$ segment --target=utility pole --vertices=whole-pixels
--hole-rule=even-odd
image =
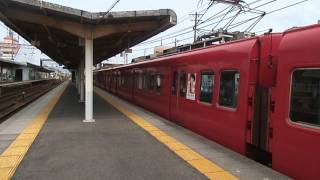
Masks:
[[[194,32],[194,42],[196,42],[197,36],[197,26],[199,21],[198,16],[203,15],[204,14],[199,14],[196,12],[195,14],[191,14],[189,15],[194,16],[194,21],[195,23],[193,28]]]
[[[194,30],[194,43],[196,41],[197,31],[196,33],[197,29],[198,19],[198,14],[196,11],[195,16],[195,23],[193,28]]]

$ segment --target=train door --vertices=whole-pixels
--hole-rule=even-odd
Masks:
[[[270,104],[272,108],[272,112],[271,117],[273,126],[272,149],[272,164],[274,168],[286,174],[295,179],[319,179],[320,173],[320,81],[320,54],[319,50],[320,44],[320,26],[317,28],[311,28],[298,31],[289,32],[284,36],[279,49],[279,56],[277,84],[275,88],[272,92],[272,99]]]
[[[171,73],[171,84],[170,103],[170,119],[176,122],[176,123],[181,124],[180,117],[179,119],[180,103],[180,99],[184,97],[186,92],[186,84],[187,76],[184,67],[173,67]]]
[[[247,156],[256,160],[264,164],[270,164],[271,160],[271,155],[269,152],[268,140],[269,136],[268,134],[269,128],[269,107],[270,91],[268,87],[264,87],[258,86],[254,84],[250,84],[249,87],[248,108],[247,129]]]

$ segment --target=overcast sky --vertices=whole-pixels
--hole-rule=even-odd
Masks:
[[[192,16],[188,15],[200,11],[206,8],[209,1],[207,0],[202,0],[203,3],[199,5],[199,0],[123,0],[120,1],[112,11],[141,10],[172,9],[177,13],[178,19],[178,24],[169,30],[153,38],[163,37],[164,39],[162,43],[172,45],[176,38],[178,40],[178,44],[182,44],[192,42],[192,32],[188,33],[184,35],[167,39],[165,35],[175,32],[190,26],[190,31],[192,30],[191,26],[193,25]],[[251,31],[255,32],[272,28],[276,31],[282,31],[295,26],[302,26],[316,23],[320,18],[320,0],[310,0],[306,2],[293,7],[288,8],[281,11],[270,14],[263,18],[262,21]],[[49,2],[93,12],[98,12],[105,11],[112,5],[115,0],[47,0]],[[149,43],[145,45],[140,45],[133,48],[133,54],[129,56],[130,58],[152,53],[152,47],[160,45],[162,41],[158,41],[153,44]],[[273,0],[275,2],[261,7],[258,9],[268,12],[300,1],[302,0]],[[223,8],[228,7],[225,5],[216,5],[209,9],[209,10],[203,18],[204,20]],[[272,0],[262,0],[249,6],[253,8]],[[0,37],[6,36],[6,30],[1,25],[0,30]],[[254,16],[251,14],[247,14],[240,16],[238,20],[239,20]],[[249,24],[232,30],[244,30]],[[213,28],[213,26],[209,26],[199,33],[200,33]],[[257,0],[245,0],[249,4]],[[220,26],[224,25],[222,22]]]

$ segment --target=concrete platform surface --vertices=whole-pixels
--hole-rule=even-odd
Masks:
[[[79,104],[76,90],[73,85],[69,85],[61,99],[51,113],[46,123],[19,166],[16,171],[12,179],[30,179],[34,180],[39,179],[110,179],[114,180],[121,179],[135,179],[139,180],[144,179],[208,179],[192,167],[159,142],[98,96],[94,96],[94,117],[97,123],[82,123],[84,109],[83,105]]]
[[[172,137],[178,140],[185,145],[189,147],[194,151],[200,154],[206,158],[219,166],[233,175],[240,179],[247,180],[285,180],[292,179],[270,168],[258,163],[227,148],[203,137],[189,130],[175,124],[153,113],[122,99],[111,94],[99,88],[95,87],[95,91],[103,94],[103,96],[110,97],[119,104],[125,107],[130,111],[138,115]]]

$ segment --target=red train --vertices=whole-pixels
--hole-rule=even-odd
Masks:
[[[171,55],[152,60],[99,71],[95,72],[95,83],[102,88],[160,115],[174,122],[244,155],[257,159],[270,157],[272,168],[296,179],[320,179],[320,24],[301,28],[295,28],[282,33],[267,33],[261,36],[243,40],[239,40]]]

